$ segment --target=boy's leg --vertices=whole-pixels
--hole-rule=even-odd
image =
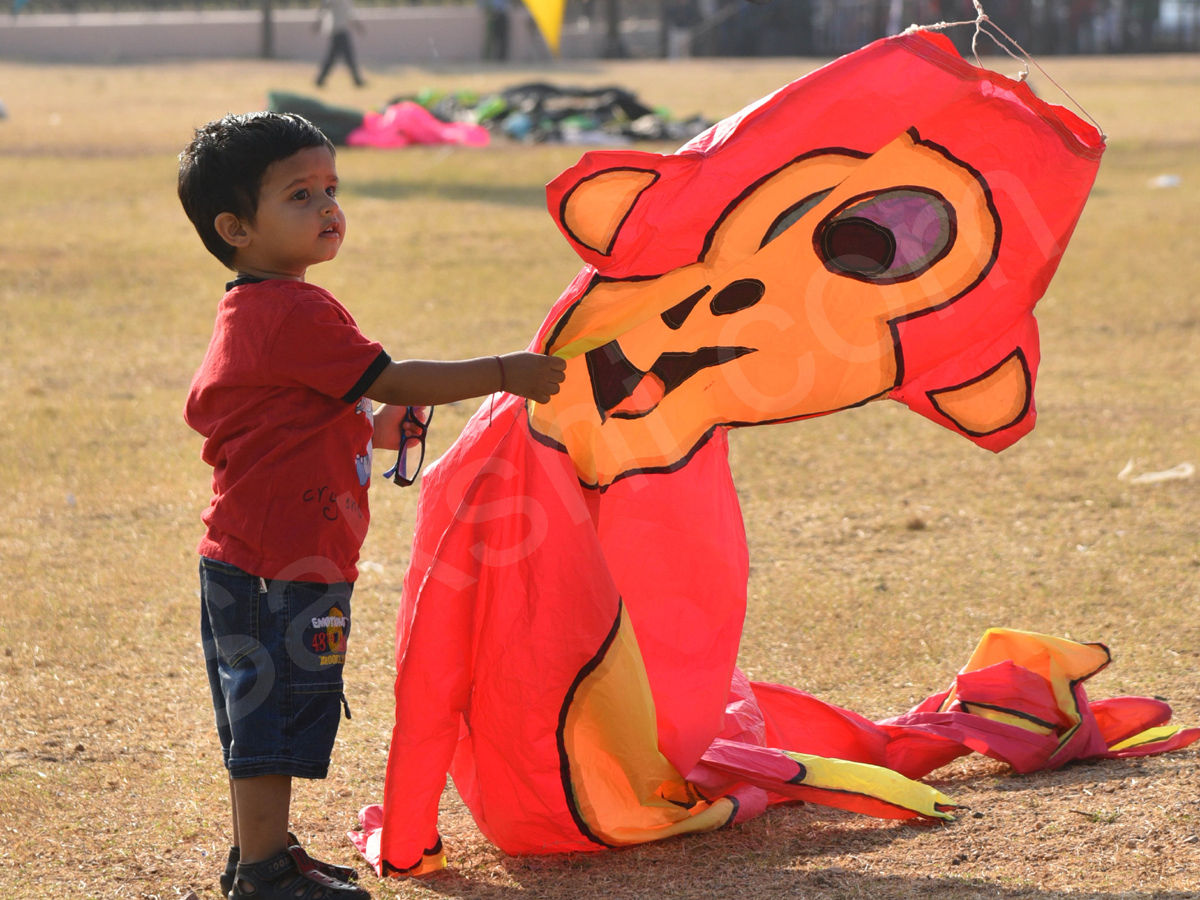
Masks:
[[[236,813],[235,838],[240,848],[240,858],[248,865],[274,857],[286,850],[291,790],[291,775],[265,775],[230,780]]]
[[[229,779],[230,803],[232,826],[232,846],[240,848],[238,819],[237,808],[237,797],[235,789],[235,780],[230,775]]]

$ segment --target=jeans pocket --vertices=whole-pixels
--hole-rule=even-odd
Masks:
[[[204,559],[200,563],[202,598],[215,646],[215,651],[227,665],[233,666],[260,647],[259,622],[260,582],[258,578],[226,564]]]
[[[297,693],[341,693],[343,686],[343,669],[351,626],[351,585],[347,583],[328,584],[293,582],[288,585],[288,610],[289,620],[285,640],[292,671],[293,690]]]

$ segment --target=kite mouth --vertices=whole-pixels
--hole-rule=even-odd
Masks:
[[[627,359],[617,341],[612,341],[585,354],[595,399],[602,421],[608,417],[628,419],[640,418],[652,412],[666,396],[700,371],[732,361],[742,356],[755,352],[755,348],[732,346],[703,347],[691,352],[671,352],[661,354],[649,370],[640,370]]]

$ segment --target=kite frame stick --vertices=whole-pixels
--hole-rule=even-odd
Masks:
[[[978,38],[981,33],[989,37],[998,47],[1023,65],[1023,71],[1016,76],[1018,81],[1025,81],[1029,74],[1030,62],[1065,96],[1069,99],[1098,130],[1102,140],[1107,141],[1107,135],[1100,123],[1061,85],[1014,39],[990,18],[983,9],[981,0],[971,0],[978,16],[973,20],[934,23],[930,25],[913,25],[906,29],[905,34],[923,30],[938,31],[958,26],[975,25],[975,32],[972,37],[972,50],[978,68],[984,68],[978,55],[977,44]],[[1022,54],[1019,58],[993,34],[984,28],[985,24],[992,27]]]

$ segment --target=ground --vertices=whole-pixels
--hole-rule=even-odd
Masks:
[[[195,126],[227,111],[261,108],[268,88],[310,90],[311,68],[291,64],[218,62],[101,67],[0,64],[0,170],[5,174],[0,213],[0,698],[0,860],[6,897],[213,898],[228,842],[226,791],[197,641],[196,542],[210,474],[179,414],[190,376],[202,356],[225,275],[197,241],[174,199],[176,156]],[[1109,643],[1116,663],[1088,686],[1093,696],[1167,696],[1182,723],[1200,724],[1200,477],[1143,485],[1116,478],[1129,459],[1140,473],[1200,460],[1200,303],[1196,290],[1200,184],[1200,57],[1049,60],[1049,69],[1109,132],[1109,148],[1092,198],[1040,312],[1042,351],[1036,432],[997,457],[890,403],[814,421],[734,433],[730,450],[754,565],[741,664],[754,678],[790,683],[875,718],[898,713],[949,682],[987,626],[1002,625]],[[927,779],[970,808],[953,825],[905,826],[807,806],[780,808],[738,828],[615,852],[507,859],[485,840],[451,791],[441,821],[453,868],[424,882],[365,880],[377,897],[875,898],[879,897],[1200,898],[1200,756],[1195,749],[1140,762],[1112,761],[1024,777],[980,756],[959,761]],[[450,358],[520,349],[579,266],[545,212],[542,185],[578,158],[580,148],[499,144],[484,150],[343,151],[339,157],[350,233],[339,259],[309,274],[336,293],[393,355]],[[300,786],[292,824],[317,854],[350,863],[354,852],[344,836],[362,805],[380,800],[390,727],[393,623],[417,495],[377,480],[347,680],[354,719],[344,724],[330,779]],[[542,69],[404,69],[372,72],[369,88],[330,87],[329,100],[366,107],[428,85],[485,89],[529,79],[624,84],[681,115],[723,116],[818,65],[815,60],[584,64]],[[447,447],[473,408],[467,403],[438,412],[430,452]],[[1180,175],[1178,187],[1150,187],[1158,175]],[[1054,88],[1034,73],[1038,92],[1055,100]]]

